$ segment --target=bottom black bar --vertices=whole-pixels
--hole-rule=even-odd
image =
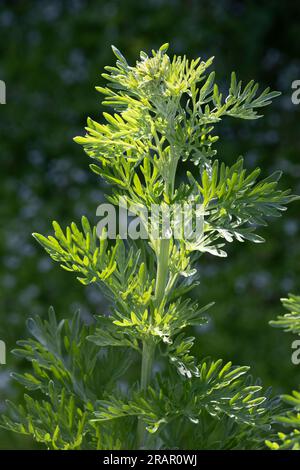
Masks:
[[[296,451],[197,451],[172,450],[152,451],[125,451],[39,451],[24,451],[2,450],[0,456],[2,462],[6,460],[12,463],[16,461],[25,464],[30,461],[30,466],[34,468],[34,464],[39,465],[43,462],[49,464],[59,462],[88,466],[89,464],[98,465],[102,468],[108,467],[139,468],[142,466],[159,466],[164,465],[173,467],[176,466],[183,466],[187,468],[203,468],[203,465],[207,464],[211,465],[215,463],[222,465],[236,463],[248,464],[266,461],[270,467],[273,462],[277,464],[292,463],[299,464],[299,453]],[[98,468],[94,466],[93,469]]]

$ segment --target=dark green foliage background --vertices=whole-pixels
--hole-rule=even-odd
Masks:
[[[51,220],[55,219],[66,225],[86,213],[92,221],[97,206],[103,199],[103,192],[110,191],[88,170],[87,159],[80,148],[72,142],[73,136],[82,134],[87,114],[97,120],[101,111],[100,96],[92,87],[104,83],[100,75],[104,66],[115,62],[109,46],[114,43],[132,63],[140,51],[156,48],[166,41],[170,42],[170,53],[186,54],[190,57],[214,55],[218,82],[225,83],[233,69],[246,82],[253,78],[261,84],[281,91],[283,95],[265,110],[265,119],[252,122],[228,122],[219,129],[219,155],[229,163],[243,153],[247,168],[262,166],[264,176],[277,169],[283,169],[282,187],[291,187],[294,193],[300,193],[300,175],[299,106],[291,103],[291,82],[300,78],[299,25],[300,8],[297,2],[276,0],[267,2],[223,0],[218,2],[189,0],[99,1],[0,1],[0,78],[7,84],[7,104],[0,108],[0,217],[0,338],[7,342],[7,365],[0,366],[0,408],[2,413],[5,398],[18,400],[19,392],[9,378],[10,371],[23,367],[10,353],[17,339],[26,335],[24,324],[27,318],[36,314],[46,317],[49,305],[53,305],[59,317],[70,317],[78,307],[87,319],[91,313],[100,313],[108,309],[96,287],[84,288],[52,262],[30,236],[33,231],[49,233]],[[300,292],[300,234],[299,203],[294,203],[283,218],[274,220],[262,234],[268,240],[265,245],[234,244],[226,260],[206,255],[200,262],[201,284],[194,294],[203,304],[215,300],[209,327],[199,332],[197,347],[201,356],[209,355],[252,367],[253,374],[262,378],[265,385],[272,385],[276,393],[289,390],[299,383],[300,369],[290,363],[292,336],[282,334],[268,326],[268,321],[282,311],[279,299],[290,291]],[[31,448],[32,443],[8,433],[0,432],[0,448]]]

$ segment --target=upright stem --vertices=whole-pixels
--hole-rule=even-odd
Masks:
[[[159,307],[163,299],[168,278],[168,264],[170,240],[168,239],[160,239],[159,250],[157,260],[157,270],[155,292],[154,302],[156,307]],[[153,363],[155,350],[155,344],[151,337],[143,341],[142,359],[141,376],[141,390],[146,390],[150,382]],[[146,435],[143,423],[139,419],[138,426],[138,447],[140,448],[146,446]]]
[[[155,302],[157,308],[160,305],[164,297],[166,285],[168,279],[169,257],[170,239],[160,239],[159,250],[157,261],[157,273],[155,291]]]
[[[159,308],[164,298],[166,286],[167,286],[169,270],[169,261],[170,239],[161,238],[159,242],[157,257],[157,266],[155,290],[154,301],[155,308]],[[150,382],[152,370],[155,351],[155,344],[152,338],[150,337],[143,341],[141,377],[141,390],[146,390]],[[138,448],[146,447],[147,443],[147,437],[145,428],[141,420],[139,420],[137,432]],[[176,168],[175,166],[172,177],[170,179],[170,186],[166,185],[166,194],[173,194],[174,188],[174,183]]]
[[[147,388],[151,378],[153,359],[155,349],[155,345],[153,341],[151,340],[146,341],[146,339],[143,343],[142,359],[141,378],[141,389],[144,390]]]
[[[149,384],[151,377],[152,368],[154,356],[155,348],[155,344],[151,338],[147,341],[148,340],[143,340],[142,362],[141,375],[141,390],[146,390]],[[138,448],[142,448],[146,447],[147,437],[145,427],[142,421],[139,418],[137,432]]]

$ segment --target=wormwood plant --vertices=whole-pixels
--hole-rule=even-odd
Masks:
[[[270,442],[268,439],[267,444],[272,450],[285,450],[289,449],[296,450],[300,450],[300,392],[295,390],[290,396],[286,394],[282,396],[282,399],[285,404],[289,405],[290,409],[283,414],[276,416],[276,421],[288,428],[292,429],[288,434],[281,432],[278,433],[278,441]],[[278,316],[276,320],[270,322],[271,325],[275,327],[280,328],[287,332],[291,332],[297,335],[300,335],[300,296],[290,294],[288,298],[282,299],[283,306],[287,309],[288,313],[282,316]],[[299,352],[300,345],[300,340],[295,341],[295,347]],[[295,350],[296,356],[298,356],[298,352]]]
[[[202,255],[226,256],[225,245],[233,240],[259,243],[264,240],[255,233],[257,226],[264,225],[270,216],[278,216],[293,197],[286,191],[278,189],[279,171],[264,179],[259,179],[260,170],[246,171],[241,157],[230,167],[217,159],[214,144],[218,137],[213,134],[214,126],[226,116],[244,119],[257,119],[259,110],[280,93],[267,90],[257,95],[258,85],[252,81],[244,87],[232,73],[228,95],[224,97],[215,81],[214,72],[206,73],[213,60],[189,60],[185,57],[168,57],[166,44],[149,56],[142,51],[135,66],[130,66],[120,52],[113,47],[117,60],[115,67],[109,67],[103,76],[109,82],[107,87],[96,87],[104,96],[103,104],[113,109],[114,113],[103,113],[104,122],[100,124],[89,118],[85,136],[75,138],[92,160],[91,169],[114,188],[108,200],[115,205],[121,200],[130,206],[150,211],[153,204],[160,205],[163,213],[175,204],[180,208],[190,201],[201,206],[200,216],[196,208],[193,216],[202,218],[201,230],[191,237],[174,237],[174,226],[155,237],[148,229],[147,218],[141,216],[141,223],[148,236],[147,240],[108,240],[104,231],[99,235],[84,216],[80,226],[73,223],[64,230],[53,221],[54,236],[33,235],[51,256],[67,271],[74,272],[81,283],[98,285],[110,303],[110,314],[98,316],[90,327],[83,325],[77,312],[72,320],[58,322],[52,308],[47,321],[29,319],[27,324],[32,338],[18,343],[15,354],[32,362],[32,372],[13,376],[31,392],[25,395],[24,404],[17,406],[10,404],[11,414],[2,421],[6,428],[29,435],[53,449],[192,448],[196,449],[257,448],[263,447],[265,438],[272,436],[271,419],[277,404],[248,373],[248,367],[193,356],[193,327],[207,323],[205,313],[213,304],[202,306],[186,295],[196,286],[198,262]],[[189,168],[185,179],[177,178],[178,165]],[[162,219],[158,218],[157,225],[162,229]]]

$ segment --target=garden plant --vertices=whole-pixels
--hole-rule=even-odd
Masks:
[[[73,223],[65,229],[53,221],[54,235],[44,236],[34,232],[34,237],[63,269],[75,273],[80,283],[98,286],[109,303],[109,314],[105,311],[90,324],[85,324],[78,311],[71,320],[58,321],[52,307],[49,311],[49,320],[29,319],[27,325],[32,338],[20,341],[14,355],[31,362],[32,371],[14,375],[15,379],[28,390],[21,405],[9,403],[10,412],[2,419],[2,427],[29,436],[51,449],[259,449],[275,439],[274,416],[280,413],[280,404],[262,384],[251,376],[246,365],[236,366],[217,358],[194,357],[193,346],[209,321],[208,313],[213,316],[213,303],[201,305],[191,297],[193,288],[198,288],[202,256],[227,256],[226,244],[237,241],[260,243],[265,240],[255,231],[270,218],[278,216],[295,197],[277,187],[281,172],[259,179],[260,168],[247,172],[241,156],[228,166],[216,155],[214,127],[226,116],[248,120],[259,119],[261,109],[280,93],[267,89],[259,93],[257,84],[251,80],[245,87],[232,72],[228,91],[224,94],[215,82],[215,73],[208,70],[214,59],[203,60],[167,55],[168,44],[149,55],[142,51],[135,66],[131,66],[114,46],[113,51],[117,58],[116,66],[106,68],[107,87],[96,87],[104,96],[103,104],[114,111],[103,113],[102,124],[88,118],[85,136],[75,138],[92,161],[89,168],[108,183],[108,202],[117,207],[128,207],[135,216],[135,237],[124,237],[120,233],[114,240],[83,216],[81,225]],[[187,207],[193,224],[187,231],[178,223]],[[154,206],[160,208],[154,227],[149,225]],[[171,223],[165,228],[165,214],[171,214]],[[178,167],[185,168],[185,179],[178,175]]]

